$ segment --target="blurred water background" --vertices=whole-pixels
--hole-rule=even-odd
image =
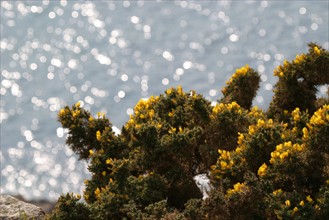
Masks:
[[[0,193],[20,194],[29,199],[44,199],[55,200],[60,194],[68,191],[78,193],[83,190],[83,180],[88,177],[87,165],[77,159],[73,152],[65,145],[66,132],[56,120],[56,116],[61,107],[74,104],[79,101],[96,116],[98,111],[104,112],[118,130],[127,120],[138,100],[153,95],[158,95],[170,87],[180,85],[187,91],[194,89],[210,100],[215,101],[221,97],[221,89],[235,69],[248,64],[261,74],[261,87],[253,103],[266,110],[272,97],[272,89],[277,80],[273,75],[273,69],[285,59],[292,60],[297,53],[307,52],[307,43],[313,41],[327,49],[329,48],[328,19],[328,1],[89,1],[1,1],[1,93],[0,112],[1,134],[1,184]],[[323,86],[319,88],[319,96],[325,94],[327,87]]]

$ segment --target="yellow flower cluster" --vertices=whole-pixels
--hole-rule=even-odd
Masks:
[[[109,189],[109,188],[107,185],[104,189],[104,187],[99,188],[98,186],[94,191],[94,193],[97,199],[99,199],[101,195],[101,193],[103,193]]]
[[[98,118],[102,118],[105,119],[105,113],[97,112],[97,114]]]
[[[274,76],[283,77],[284,76],[284,72],[282,71],[284,71],[282,66],[278,66],[274,71]]]
[[[248,127],[248,133],[249,135],[253,135],[261,128],[272,128],[274,124],[273,120],[271,119],[267,120],[269,121],[265,121],[262,119],[258,119],[257,124],[251,125]]]
[[[299,108],[298,107],[294,109],[296,110],[293,110],[291,114],[295,123],[299,122],[300,120],[301,113]]]
[[[232,76],[229,81],[230,82],[226,82],[227,85],[232,83],[233,81],[241,76],[246,75],[246,74],[250,69],[249,65],[247,63],[246,65],[238,69],[237,68],[235,72]]]
[[[235,111],[239,113],[240,114],[242,114],[242,109],[238,103],[234,101],[228,104],[224,104],[224,103],[217,104],[213,107],[212,111],[215,115],[216,114],[226,111]]]
[[[271,156],[270,163],[273,164],[284,161],[285,159],[289,157],[293,154],[299,153],[305,149],[305,145],[303,144],[292,144],[291,140],[282,144],[277,145],[275,150],[272,153],[271,151]]]
[[[306,56],[305,54],[300,54],[302,55],[296,55],[296,57],[294,61],[292,61],[296,64],[299,64],[303,62],[305,60]]]
[[[288,62],[285,58],[283,66],[278,66],[274,71],[274,76],[283,77],[284,77],[285,73],[284,75],[284,70],[289,67],[290,64],[289,61]],[[298,57],[298,60],[302,59]],[[301,58],[304,59],[304,58],[305,57]]]
[[[264,177],[266,174],[268,166],[267,167],[266,163],[263,163],[260,167],[258,171],[258,175],[261,177]]]
[[[101,141],[101,132],[98,130],[96,133],[96,137],[97,141]]]
[[[233,189],[228,189],[227,194],[227,196],[230,196],[236,193],[240,193],[247,189],[248,188],[245,183],[241,183],[240,182],[236,183],[233,187]]]
[[[246,147],[244,143],[245,137],[245,135],[239,132],[238,133],[238,138],[237,142],[238,146],[236,147],[235,152],[236,154],[240,154],[245,151]]]
[[[238,133],[238,138],[237,143],[239,146],[242,145],[243,141],[245,138],[244,134],[239,132]]]
[[[248,113],[248,116],[255,118],[265,118],[265,116],[264,112],[260,109],[259,110],[258,106],[254,106]]]
[[[310,123],[308,125],[309,128],[312,128],[314,126],[320,126],[324,124],[328,124],[329,122],[329,105],[324,105],[324,106],[316,111],[312,117],[311,116]]]
[[[182,96],[184,95],[184,93],[182,88],[183,87],[179,85],[178,87],[177,85],[177,93]],[[168,89],[165,91],[166,94],[169,95],[175,91],[175,89],[173,87]]]
[[[80,112],[81,113],[79,109],[80,107],[80,102],[78,102],[75,104],[76,110],[72,110],[72,114],[73,118],[77,118],[75,117],[79,116]]]
[[[137,129],[141,128],[139,123],[141,119],[142,120],[146,119],[151,120],[153,119],[155,115],[155,111],[153,107],[155,102],[159,100],[159,96],[153,97],[155,96],[152,96],[147,99],[140,99],[139,101],[134,108],[134,115],[130,115],[130,119],[128,121],[125,125],[126,130],[127,129],[135,127]]]
[[[94,191],[95,196],[98,197],[99,197],[100,193],[101,192],[99,188],[97,187]]]
[[[216,165],[211,166],[212,172],[212,173],[225,174],[227,170],[231,169],[234,164],[234,162],[231,157],[231,152],[229,151],[219,149],[218,152],[220,155],[217,161]]]

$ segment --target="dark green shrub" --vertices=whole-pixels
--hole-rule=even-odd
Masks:
[[[250,105],[259,87],[259,74],[248,66],[237,69],[223,91],[224,97],[214,107],[202,96],[193,91],[186,92],[180,87],[167,89],[164,94],[139,101],[134,108],[134,113],[123,127],[121,135],[115,135],[112,130],[110,121],[100,113],[94,118],[77,103],[71,107],[64,107],[57,116],[63,127],[70,129],[67,143],[80,158],[88,161],[91,178],[85,181],[86,188],[84,194],[85,203],[79,203],[77,198],[69,194],[60,197],[55,210],[48,218],[53,219],[73,219],[78,217],[92,219],[291,219],[325,219],[329,214],[329,111],[328,98],[316,99],[316,86],[329,83],[329,52],[311,42],[308,54],[297,55],[295,60],[291,62],[286,61],[273,72],[279,79],[275,87],[273,100],[267,113]],[[207,198],[202,199],[202,194],[193,178],[199,174],[208,174],[211,183]]]

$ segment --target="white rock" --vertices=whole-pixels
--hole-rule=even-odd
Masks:
[[[45,215],[45,214],[41,208],[34,205],[19,200],[11,196],[7,195],[0,195],[0,219],[7,220],[31,219],[38,220],[44,219]]]

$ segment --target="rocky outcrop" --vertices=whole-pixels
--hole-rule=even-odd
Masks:
[[[31,219],[38,220],[44,219],[45,215],[44,211],[41,208],[31,204],[21,201],[11,196],[7,195],[0,195],[0,219],[7,220]]]
[[[55,208],[56,202],[57,201],[51,201],[43,199],[40,199],[26,200],[23,196],[19,195],[12,195],[16,198],[21,201],[35,205],[41,208],[46,214],[51,213],[54,208]]]

